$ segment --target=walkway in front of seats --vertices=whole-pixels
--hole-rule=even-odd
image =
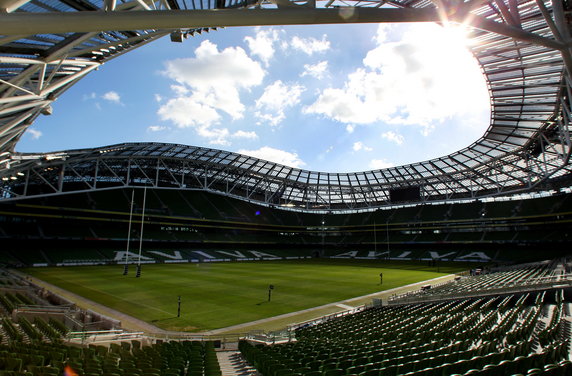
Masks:
[[[232,326],[198,333],[171,331],[164,330],[144,321],[105,306],[31,276],[15,272],[26,278],[36,285],[42,287],[75,303],[79,308],[88,309],[121,322],[121,327],[130,331],[143,332],[147,335],[173,336],[188,335],[227,335],[243,333],[256,329],[265,330],[265,325],[278,321],[292,320],[282,325],[282,329],[291,324],[308,320],[308,318],[295,320],[297,316],[316,318],[330,314],[347,310],[370,302],[374,297],[386,301],[391,295],[404,293],[409,291],[418,290],[422,285],[442,283],[452,279],[456,276],[452,274],[412,284],[332,303],[303,310]],[[323,314],[324,309],[330,310]],[[315,316],[311,315],[315,312]]]

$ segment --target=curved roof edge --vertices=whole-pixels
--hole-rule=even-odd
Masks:
[[[5,200],[122,187],[147,187],[209,191],[270,205],[298,208],[304,210],[360,210],[411,203],[421,203],[500,196],[551,189],[572,185],[572,179],[567,175],[545,180],[536,184],[522,185],[498,185],[492,188],[487,185],[471,190],[460,186],[460,182],[470,182],[476,184],[480,178],[472,169],[453,174],[441,173],[437,170],[426,176],[412,174],[409,179],[394,176],[402,169],[412,168],[411,165],[379,170],[350,173],[324,173],[295,168],[232,152],[214,149],[173,144],[155,143],[124,143],[97,148],[72,150],[40,154],[22,153],[10,154],[10,168],[0,171],[0,183],[1,199]],[[511,163],[508,159],[502,158],[497,161],[496,169],[502,170],[502,163]],[[442,191],[432,188],[440,185],[447,190]]]

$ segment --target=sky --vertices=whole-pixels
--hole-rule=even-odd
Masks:
[[[188,38],[182,43],[174,43],[165,37],[110,61],[78,82],[53,103],[53,115],[39,117],[23,136],[15,150],[22,152],[42,152],[103,146],[125,142],[163,142],[207,147],[237,152],[299,168],[327,172],[352,172],[391,167],[442,156],[468,146],[484,134],[489,124],[490,112],[487,88],[478,65],[469,52],[463,29],[416,23],[410,24],[315,25],[309,26],[224,28]]]

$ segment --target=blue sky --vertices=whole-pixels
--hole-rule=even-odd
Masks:
[[[484,133],[489,121],[489,102],[484,81],[476,64],[464,46],[465,41],[462,31],[430,24],[368,25],[333,25],[221,29],[190,38],[181,43],[172,43],[167,36],[111,61],[83,79],[55,102],[53,115],[40,117],[17,145],[17,151],[36,152],[102,146],[121,142],[150,141],[187,144],[234,151],[310,170],[333,172],[352,172],[394,166],[441,156],[467,146]]]

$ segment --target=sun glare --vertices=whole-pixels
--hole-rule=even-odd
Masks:
[[[462,24],[447,23],[442,26],[443,35],[445,42],[449,42],[457,46],[461,46],[468,47],[474,43],[469,37],[469,30],[466,26]]]

